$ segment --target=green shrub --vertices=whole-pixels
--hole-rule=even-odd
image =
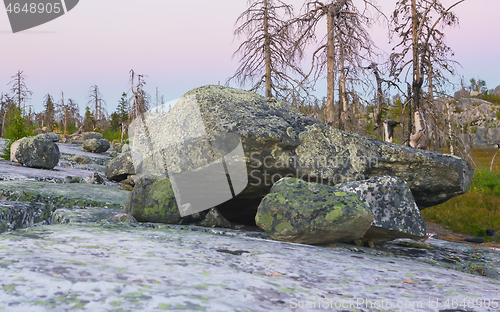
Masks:
[[[6,139],[5,145],[1,149],[0,157],[7,160],[10,160],[10,147],[15,141],[33,134],[33,127],[26,126],[26,119],[23,115],[21,110],[17,108],[13,108],[8,114],[8,117],[4,134],[4,138]]]
[[[103,137],[106,139],[111,142],[114,140],[120,141],[121,139],[121,129],[118,129],[112,132],[110,128],[106,128],[103,133]],[[124,138],[124,142],[128,137],[128,136],[129,135],[125,134],[123,140]]]

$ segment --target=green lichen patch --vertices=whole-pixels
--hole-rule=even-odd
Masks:
[[[335,242],[350,241],[357,239],[363,236],[373,220],[373,215],[368,206],[359,199],[355,194],[341,191],[330,186],[307,182],[293,178],[285,178],[274,184],[270,193],[264,198],[259,206],[255,219],[258,226],[263,229],[274,239],[301,243],[318,244],[326,244]]]

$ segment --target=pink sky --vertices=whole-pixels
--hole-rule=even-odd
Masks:
[[[89,87],[97,83],[106,101],[108,112],[113,112],[122,92],[128,90],[128,73],[130,69],[148,76],[146,90],[153,95],[157,86],[167,101],[177,98],[192,88],[208,84],[224,83],[227,78],[233,74],[239,63],[231,57],[239,42],[233,40],[234,23],[237,17],[246,7],[246,0],[194,0],[190,1],[168,0],[82,0],[74,9],[58,19],[24,32],[12,34],[5,9],[0,9],[0,92],[8,92],[7,84],[19,69],[28,77],[26,84],[33,93],[31,103],[37,112],[42,111],[42,97],[49,92],[58,100],[63,90],[66,98],[72,98],[79,103],[81,110],[86,106]],[[447,42],[455,52],[455,60],[461,63],[463,67],[457,71],[468,80],[472,77],[479,77],[487,82],[489,88],[493,88],[500,84],[500,43],[498,39],[500,0],[467,0],[455,9],[460,18],[460,27],[447,30]],[[374,28],[371,33],[379,46],[386,49],[387,34],[384,28]],[[378,0],[383,10],[389,14],[396,0]],[[298,11],[304,1],[289,0]],[[445,5],[450,5],[456,1],[442,0]],[[320,88],[318,96],[325,93]],[[453,81],[460,81],[458,76]]]

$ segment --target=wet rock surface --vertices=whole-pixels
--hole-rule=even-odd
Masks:
[[[300,305],[300,311],[318,311],[310,304],[316,300],[327,300],[333,304],[330,309],[335,311],[335,303],[363,300],[392,302],[391,311],[436,311],[449,309],[452,301],[495,299],[500,292],[500,281],[450,270],[444,265],[431,264],[412,256],[363,247],[355,250],[352,246],[339,244],[333,248],[286,243],[268,240],[261,233],[182,226],[109,222],[87,224],[79,223],[45,226],[25,229],[0,235],[2,288],[0,288],[0,308],[23,311],[84,309],[92,311],[188,310],[221,311],[294,311]],[[485,259],[499,255],[498,251],[487,250],[481,257]],[[352,308],[357,311],[376,311],[361,304]],[[494,309],[475,306],[467,311],[494,311]],[[439,309],[429,305],[429,299],[434,302],[438,301]],[[398,302],[409,304],[401,309],[397,307]]]
[[[427,233],[425,223],[415,202],[407,183],[399,178],[385,176],[387,177],[376,177],[368,180],[351,182],[337,185],[338,188],[344,191],[356,193],[362,201],[368,205],[374,215],[374,220],[370,228],[361,240],[365,241],[380,242],[400,238],[424,239]]]
[[[269,194],[265,196],[258,208],[255,219],[257,225],[274,239],[282,241],[311,244],[325,244],[339,242],[350,242],[363,237],[372,224],[374,217],[369,206],[362,201],[356,194],[340,190],[331,186],[305,182],[305,181],[293,178],[284,178],[274,184]]]

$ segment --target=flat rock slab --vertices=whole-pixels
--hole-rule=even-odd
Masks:
[[[109,159],[110,158],[110,154],[113,150],[112,147],[107,151],[103,153],[93,153],[82,150],[82,146],[83,145],[79,144],[57,143],[58,146],[61,154],[82,155],[87,156],[93,158]]]
[[[86,207],[121,208],[124,206],[130,192],[118,189],[116,186],[100,185],[96,185],[84,183],[79,183],[63,184],[40,182],[22,181],[0,181],[0,200],[18,201],[31,203],[35,202],[44,203],[52,207],[52,210],[63,208],[70,208],[75,206]]]
[[[67,176],[75,176],[83,178],[90,176],[95,171],[100,171],[98,170],[94,170],[102,167],[100,166],[96,166],[90,167],[90,165],[86,165],[85,169],[94,169],[93,171],[73,168],[68,168],[57,166],[52,170],[38,169],[34,168],[14,166],[14,162],[0,160],[0,180],[15,180],[38,181],[44,181],[62,183]],[[110,182],[106,178],[105,182]]]
[[[148,229],[115,224],[87,224],[83,225],[54,225],[25,229],[0,235],[0,273],[2,277],[0,291],[0,309],[12,311],[65,311],[69,309],[95,311],[154,311],[158,310],[249,311],[292,311],[299,307],[301,311],[318,311],[313,302],[333,305],[330,310],[378,311],[434,311],[451,309],[452,301],[460,303],[469,299],[477,300],[500,299],[500,281],[449,270],[391,255],[354,252],[343,247],[335,248],[318,247],[265,240],[257,238],[213,234],[203,231],[190,231],[185,228]],[[368,300],[375,304],[391,304],[391,308],[379,309],[370,308]],[[467,311],[493,311],[496,309],[475,306]],[[429,306],[429,301],[435,305],[437,300],[440,308]],[[344,305],[344,309],[335,308],[335,303]]]

